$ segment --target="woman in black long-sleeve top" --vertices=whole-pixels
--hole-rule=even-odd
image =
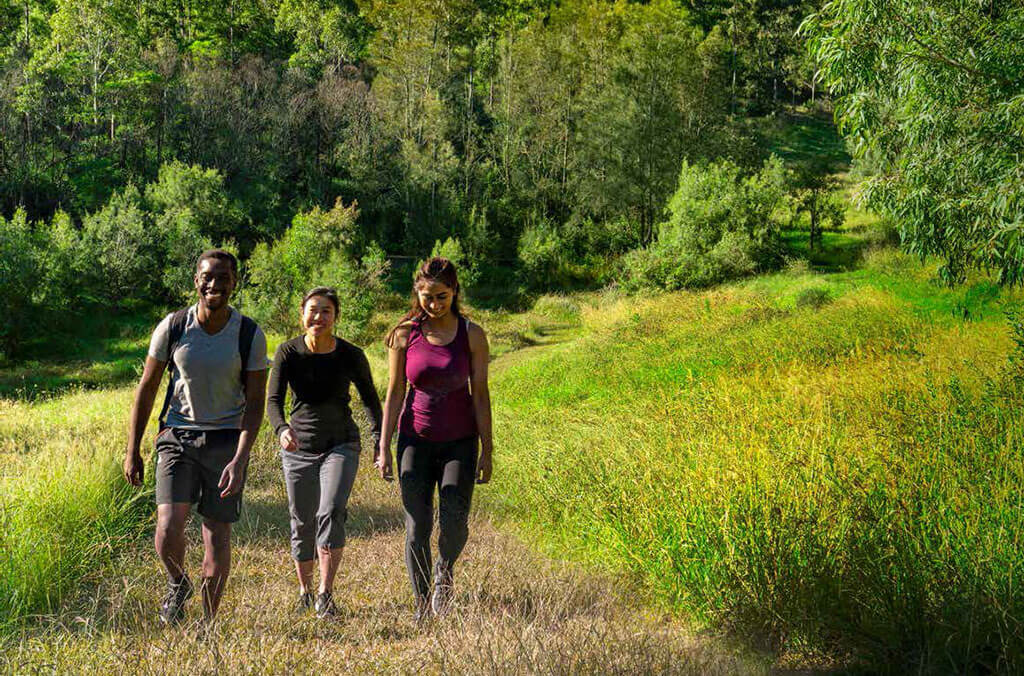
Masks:
[[[332,588],[345,540],[346,507],[358,466],[360,445],[359,430],[351,415],[349,385],[356,385],[371,424],[375,448],[380,437],[381,423],[381,406],[365,355],[361,349],[333,335],[338,308],[337,293],[326,287],[316,287],[305,296],[302,303],[302,323],[305,333],[280,345],[276,352],[268,390],[268,417],[280,442],[282,462],[289,501],[291,528],[291,548],[300,587],[299,608],[313,607],[319,616],[333,615],[336,611]],[[314,560],[319,557],[321,583],[314,603],[311,589]],[[283,409],[287,387],[292,389],[290,419],[286,422]]]

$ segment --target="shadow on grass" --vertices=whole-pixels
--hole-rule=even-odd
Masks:
[[[0,398],[28,401],[43,397],[57,395],[76,388],[95,389],[124,385],[138,379],[147,352],[150,333],[160,318],[162,309],[149,307],[136,307],[113,312],[99,310],[77,319],[72,326],[46,327],[38,336],[22,344],[15,359],[0,360]]]
[[[870,242],[865,237],[839,232],[823,232],[821,247],[811,250],[809,246],[809,233],[804,230],[789,230],[782,233],[782,237],[787,255],[807,260],[811,267],[819,272],[841,272],[855,269],[860,267],[865,250]]]
[[[238,545],[249,545],[267,543],[285,546],[290,539],[289,507],[282,487],[279,496],[258,495],[245,499],[240,520],[233,530],[233,542]],[[388,506],[373,502],[365,503],[354,498],[349,504],[345,531],[349,537],[367,538],[404,530],[404,515],[398,503]]]

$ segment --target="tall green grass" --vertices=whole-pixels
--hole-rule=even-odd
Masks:
[[[82,394],[32,403],[0,402],[0,592],[0,629],[10,629],[33,615],[52,612],[91,575],[98,575],[120,549],[135,542],[148,523],[149,493],[131,490],[119,474],[124,445],[123,425],[129,401],[130,390]]]
[[[1024,670],[1024,558],[1020,553],[1024,496],[1024,369],[1000,310],[1017,304],[1018,297],[972,291],[978,284],[950,292],[928,284],[928,268],[891,254],[875,257],[867,269],[843,276],[779,275],[707,293],[629,300],[583,312],[589,335],[498,371],[494,383],[497,493],[483,498],[562,552],[643,577],[659,597],[723,625],[773,638],[777,645],[858,654],[873,670]],[[808,288],[823,289],[831,302],[798,302]]]

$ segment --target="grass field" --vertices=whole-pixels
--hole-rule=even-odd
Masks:
[[[504,451],[500,498],[488,502],[550,548],[613,571],[630,570],[667,603],[746,636],[764,636],[779,648],[857,655],[871,669],[946,671],[1022,669],[1024,595],[1018,584],[1024,565],[1020,555],[1024,425],[1022,356],[1002,312],[1018,307],[1020,297],[979,279],[959,290],[944,290],[930,283],[931,268],[892,252],[875,252],[860,271],[824,276],[802,268],[711,291],[580,307],[587,336],[511,365],[496,377],[498,447]]]
[[[0,436],[7,444],[0,468],[7,477],[2,506],[6,521],[3,544],[9,574],[2,582],[31,592],[20,605],[0,608],[9,622],[0,629],[0,672],[109,673],[127,668],[134,673],[523,673],[665,673],[698,674],[766,673],[769,661],[735,642],[702,634],[690,621],[641,603],[636,586],[537,554],[500,530],[479,510],[471,522],[472,540],[458,567],[457,611],[444,622],[416,626],[402,558],[403,524],[396,484],[380,482],[369,462],[370,448],[366,448],[349,509],[348,541],[335,592],[343,611],[335,623],[293,613],[296,591],[288,548],[288,512],[276,452],[265,430],[257,444],[247,485],[243,518],[234,531],[233,571],[216,629],[204,638],[194,621],[174,630],[162,630],[154,615],[164,588],[163,574],[148,539],[139,535],[149,525],[151,486],[134,502],[116,473],[128,389],[65,396],[50,402],[6,404]],[[201,559],[196,524],[190,527],[189,569],[195,574]],[[61,451],[79,458],[47,482],[43,478]],[[39,440],[66,435],[79,438],[68,443]],[[101,494],[102,500],[82,502],[82,495]],[[192,601],[190,618],[198,616],[198,603]]]
[[[151,616],[162,589],[158,564],[145,537],[151,506],[122,487],[118,474],[130,389],[125,387],[0,403],[1,588],[7,626],[0,650],[12,671],[55,667],[101,672],[127,660],[154,674],[182,668],[272,671],[313,668],[325,656],[362,671],[759,672],[768,664],[749,649],[771,646],[777,665],[863,666],[874,672],[1014,671],[1022,668],[1024,594],[1019,590],[1024,422],[1024,361],[1005,313],[1020,307],[1021,293],[999,289],[981,277],[953,291],[932,283],[933,267],[888,250],[868,250],[857,268],[824,275],[799,262],[782,272],[709,291],[628,298],[615,291],[540,298],[528,313],[474,312],[492,336],[496,447],[496,482],[481,492],[460,586],[461,614],[450,623],[417,631],[408,619],[397,494],[372,478],[367,453],[352,503],[352,536],[339,594],[351,603],[341,623],[327,627],[286,614],[293,595],[286,548],[287,517],[274,447],[264,431],[253,463],[235,570],[216,642],[185,642],[189,632],[158,633]],[[728,630],[742,648],[720,636],[697,638],[695,625]],[[379,388],[383,386],[383,348],[368,347]],[[508,528],[545,554],[533,553],[507,534]]]

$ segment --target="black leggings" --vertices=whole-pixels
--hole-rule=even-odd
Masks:
[[[475,481],[478,443],[476,436],[449,442],[432,442],[400,434],[398,441],[398,457],[399,475],[406,527],[405,559],[414,594],[421,598],[429,593],[431,580],[431,559],[430,540],[433,524],[433,496],[435,487],[439,487],[439,551],[438,574],[449,575],[468,538],[468,518]]]

